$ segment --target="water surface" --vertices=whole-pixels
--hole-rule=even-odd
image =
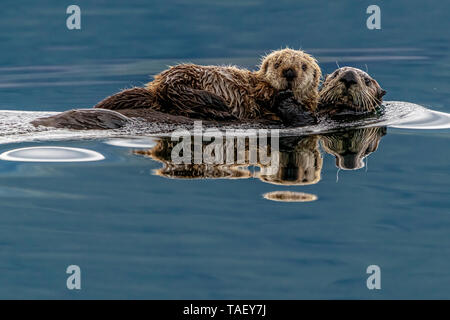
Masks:
[[[105,160],[89,162],[40,162],[0,161],[0,298],[243,298],[247,299],[352,298],[450,298],[450,214],[449,129],[421,130],[412,122],[387,128],[384,135],[376,136],[376,143],[360,144],[362,152],[358,161],[336,160],[336,154],[324,148],[324,133],[317,137],[318,151],[322,161],[319,176],[312,174],[314,183],[283,184],[258,176],[259,168],[251,166],[237,179],[183,179],[155,173],[165,164],[144,154],[155,142],[116,140],[112,137],[82,137],[27,140],[28,130],[1,137],[0,152],[33,147],[62,147],[95,151],[103,156]],[[324,73],[332,72],[338,64],[366,69],[388,92],[385,100],[410,102],[441,112],[450,113],[449,4],[437,1],[408,1],[382,2],[382,30],[370,31],[365,26],[367,1],[314,2],[232,1],[157,2],[147,1],[107,2],[77,1],[82,10],[82,31],[70,31],[65,28],[66,4],[56,1],[14,1],[6,0],[0,23],[0,109],[45,112],[92,106],[101,99],[123,88],[144,84],[168,65],[188,61],[203,64],[230,64],[255,69],[262,54],[284,46],[300,47],[316,56]],[[315,201],[299,202],[270,201],[264,197],[268,192],[303,192],[316,197]],[[66,268],[74,263],[82,269],[82,291],[69,291],[66,287]],[[382,269],[382,290],[368,291],[366,268],[373,263]]]

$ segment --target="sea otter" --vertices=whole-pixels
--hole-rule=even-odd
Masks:
[[[87,108],[81,112],[73,110],[54,116],[33,121],[33,125],[39,125],[80,129],[106,129],[113,122],[115,129],[121,115],[112,113],[115,111],[125,116],[133,118],[142,118],[150,122],[169,117],[175,123],[189,119],[232,122],[246,121],[265,123],[269,120],[285,122],[286,117],[282,110],[275,107],[284,98],[286,89],[290,92],[294,103],[290,107],[299,115],[303,115],[303,121],[316,121],[312,114],[317,106],[319,96],[318,89],[321,71],[315,59],[303,51],[286,48],[281,50],[274,51],[263,58],[258,71],[254,72],[232,66],[203,66],[191,64],[181,64],[170,68],[157,75],[154,80],[142,88],[138,87],[124,90],[101,101],[89,112]],[[109,117],[114,117],[114,121],[103,122]],[[111,111],[106,114],[105,109]]]
[[[232,66],[203,66],[192,64],[182,64],[174,66],[155,76],[154,80],[146,85],[145,90],[137,88],[126,90],[107,98],[96,105],[95,108],[114,110],[142,108],[149,108],[171,114],[186,116],[192,118],[210,120],[251,119],[274,117],[272,105],[277,94],[285,90],[291,90],[296,102],[308,110],[314,111],[318,101],[318,86],[321,75],[321,71],[314,58],[305,52],[286,48],[282,50],[274,51],[263,58],[259,70],[253,72]]]
[[[383,96],[387,93],[381,88],[377,81],[372,78],[365,72],[359,69],[351,67],[343,67],[336,70],[331,74],[326,76],[320,91],[319,107],[318,108],[320,113],[329,115],[337,113],[348,112],[355,114],[366,114],[375,113],[381,105]]]

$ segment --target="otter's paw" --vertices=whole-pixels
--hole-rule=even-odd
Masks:
[[[82,130],[91,129],[116,129],[124,126],[129,122],[129,118],[117,112],[109,110],[97,108],[98,109],[84,109],[70,110],[54,116],[36,119],[30,123],[36,126],[42,126],[58,128],[62,128]]]
[[[275,95],[272,103],[272,107],[275,109],[276,109],[281,105],[285,103],[293,103],[295,100],[295,98],[292,90],[286,90],[278,92],[276,95]]]
[[[277,112],[285,126],[294,126],[296,127],[309,125],[313,125],[318,123],[318,119],[314,114],[307,110],[296,102],[292,102],[286,100],[278,106]]]
[[[312,113],[304,106],[299,103],[295,98],[291,90],[286,90],[278,93],[275,97],[273,107],[273,111],[280,117],[282,121],[285,126],[303,126],[317,124],[318,120],[316,116]]]
[[[285,126],[294,127],[298,127],[318,124],[318,118],[312,113],[308,111],[302,110],[300,110],[302,109],[291,112],[287,112],[283,117],[283,123]]]

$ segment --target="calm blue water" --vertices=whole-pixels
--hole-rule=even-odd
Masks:
[[[134,149],[108,145],[101,140],[0,144],[0,152],[32,146],[64,146],[94,150],[106,157],[103,161],[79,163],[33,163],[0,161],[0,298],[252,298],[256,299],[343,298],[450,298],[450,217],[449,130],[409,130],[388,128],[376,151],[369,155],[368,166],[352,171],[337,170],[333,156],[322,151],[323,165],[319,183],[302,186],[284,186],[267,183],[255,178],[186,180],[170,179],[152,174],[162,163],[132,153]],[[276,1],[174,1],[168,2],[138,1],[76,1],[82,11],[82,31],[68,31],[65,25],[67,3],[59,1],[3,1],[0,27],[0,109],[36,111],[63,111],[70,108],[87,107],[122,88],[143,84],[168,65],[188,61],[203,64],[234,64],[254,69],[261,54],[285,46],[304,49],[316,56],[325,74],[334,71],[337,63],[366,69],[388,92],[386,100],[410,101],[443,112],[450,112],[449,4],[439,1],[378,1],[382,11],[382,30],[372,31],[365,28],[367,1]],[[272,191],[295,191],[317,195],[318,201],[297,203],[267,201],[262,195]],[[82,269],[82,290],[70,292],[66,287],[66,268],[74,263]],[[369,291],[366,286],[366,267],[373,264],[380,265],[382,274],[382,290]]]

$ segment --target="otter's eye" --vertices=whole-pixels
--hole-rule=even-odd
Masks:
[[[368,78],[365,78],[364,80],[366,85],[369,86],[371,82],[372,81]]]
[[[304,62],[302,65],[302,70],[305,71],[307,70],[307,66]]]
[[[276,69],[279,68],[280,64],[279,62],[278,62],[274,64],[274,68]]]

